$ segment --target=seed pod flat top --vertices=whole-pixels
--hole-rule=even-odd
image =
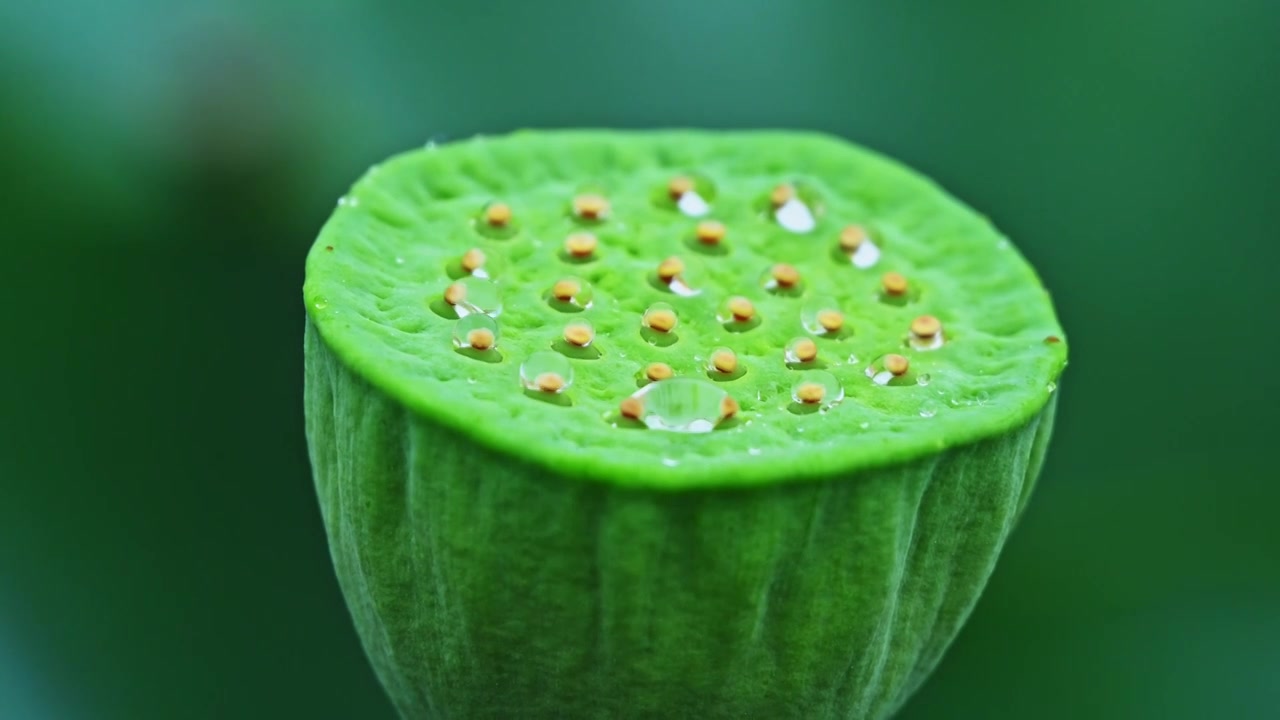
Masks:
[[[1018,429],[1046,405],[1067,359],[1067,344],[1048,295],[1032,268],[990,223],[926,179],[889,160],[828,136],[782,132],[649,132],[561,131],[478,138],[401,155],[368,172],[327,222],[308,260],[305,296],[314,325],[339,359],[369,383],[421,415],[461,431],[492,450],[580,477],[623,485],[674,489],[786,482],[902,462]],[[727,397],[737,410],[691,425],[697,432],[670,432],[661,417],[647,428],[618,411],[652,363],[665,363],[683,383],[645,398],[645,417],[687,411],[680,394],[704,382],[688,399]],[[819,352],[812,365],[836,378],[841,401],[798,411],[791,393],[801,371],[786,359],[789,342],[810,337]],[[530,355],[560,352],[572,365],[574,382],[558,394],[530,392],[522,384],[520,366]],[[451,342],[458,320],[474,313],[491,316],[502,333],[500,345],[481,354]],[[687,216],[672,200],[673,179],[695,178],[714,189],[702,218]],[[569,276],[590,287],[589,303],[548,302],[548,290]],[[881,385],[867,369],[888,354],[906,357],[911,371]],[[653,305],[669,306],[680,324],[657,333],[642,320]],[[840,321],[815,334],[804,320],[817,308],[840,308]],[[735,373],[707,373],[711,353],[726,348],[736,356]],[[726,322],[722,316],[729,298],[749,301],[750,322]],[[477,249],[488,276],[459,275],[459,258]],[[582,256],[565,251],[565,238],[587,232],[599,243]],[[932,317],[944,329],[924,343],[911,330],[917,318]],[[569,325],[595,329],[589,348],[563,342]],[[886,272],[910,279],[911,293],[886,295]],[[725,243],[698,242],[699,223],[724,230]],[[676,277],[662,277],[658,268],[670,257],[682,263]],[[864,232],[851,244],[847,228]]]

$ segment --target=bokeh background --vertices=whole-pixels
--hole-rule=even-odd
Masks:
[[[1280,182],[1280,4],[1266,1],[1080,0],[1070,3],[685,1],[396,3],[347,0],[189,2],[68,0],[0,4],[0,658],[0,719],[298,718],[390,720],[394,715],[363,656],[330,568],[305,453],[301,411],[303,254],[337,199],[371,162],[423,143],[530,126],[794,127],[825,130],[887,152],[930,174],[1008,231],[1050,285],[1073,343],[1056,440],[1039,491],[971,622],[903,718],[1280,718],[1280,476],[1274,451],[1277,410],[1277,199]]]

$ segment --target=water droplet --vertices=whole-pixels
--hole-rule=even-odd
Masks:
[[[869,237],[863,242],[862,242],[854,252],[848,254],[850,262],[856,267],[860,269],[866,269],[875,265],[879,260],[881,256],[881,250],[877,244]]]
[[[459,287],[459,295],[454,307],[459,317],[465,317],[472,314],[482,314],[494,317],[500,316],[502,309],[501,295],[498,286],[493,282],[487,279],[474,276],[467,276],[455,282],[450,288]]]
[[[927,373],[923,373],[925,374],[920,374],[917,378],[917,384],[921,386],[927,386],[931,381],[931,376]]]
[[[718,380],[735,379],[742,376],[745,372],[745,368],[734,351],[727,347],[715,347],[709,355],[706,365],[708,373]]]
[[[763,451],[759,448],[753,447],[748,449],[748,454],[754,456],[759,456]]]
[[[815,406],[825,410],[829,409],[839,403],[844,397],[843,388],[835,376],[828,372],[819,370],[809,370],[801,373],[792,386],[791,393],[792,400],[798,404],[808,406]]]
[[[816,226],[816,219],[810,207],[800,197],[792,197],[774,210],[774,218],[778,225],[792,233],[803,234],[811,232]]]
[[[859,358],[854,354],[850,354],[847,359],[848,364],[855,365],[859,363]]]
[[[662,465],[669,467],[675,467],[679,465],[679,460],[672,458],[662,458]]]
[[[573,381],[573,369],[569,360],[562,355],[553,351],[544,350],[532,353],[520,366],[520,380],[523,387],[528,390],[554,394],[562,393],[570,387]]]
[[[869,429],[870,427],[870,423],[865,421],[861,423],[860,423],[859,427],[864,430]]]
[[[490,316],[482,314],[471,314],[459,319],[454,326],[452,337],[454,346],[461,349],[473,349],[479,351],[488,351],[493,349],[497,346],[499,339],[499,330],[497,322]]]
[[[929,351],[941,348],[945,343],[943,333],[940,329],[937,333],[929,337],[922,337],[913,333],[909,336],[908,343],[914,349],[920,351]]]
[[[807,331],[815,335],[832,337],[840,335],[845,326],[845,316],[840,310],[838,304],[833,299],[824,297],[811,300],[805,304],[801,311],[801,322]]]
[[[803,291],[803,281],[798,270],[792,266],[784,263],[780,263],[772,266],[764,271],[760,277],[760,283],[763,288],[774,294],[790,296],[800,296]]]
[[[709,212],[710,207],[706,200],[696,191],[691,191],[683,193],[677,203],[678,210],[683,214],[689,217],[700,217],[705,215]]]
[[[473,226],[478,234],[491,239],[509,239],[518,233],[520,228],[520,218],[508,204],[498,201],[492,201],[483,206],[473,220]]]
[[[795,364],[810,363],[817,359],[818,355],[818,349],[816,344],[812,339],[804,337],[796,337],[787,344],[785,352],[786,363]]]
[[[659,334],[671,333],[679,324],[678,316],[674,308],[669,304],[662,302],[650,304],[642,316],[642,326]]]
[[[1052,393],[1056,391],[1057,387],[1055,382],[1050,381],[1046,386],[1047,393]]]
[[[591,284],[585,280],[575,277],[564,277],[557,281],[549,288],[544,297],[552,307],[563,312],[578,312],[591,307],[593,300],[593,290]]]
[[[563,340],[570,346],[580,348],[584,348],[589,347],[595,338],[595,332],[593,326],[588,322],[584,320],[573,322],[566,326],[563,332]]]
[[[324,310],[328,307],[328,303],[327,299],[319,298],[314,301],[313,306],[318,311]]]
[[[726,405],[733,402],[731,396],[714,383],[700,379],[676,377],[646,385],[631,396],[644,404],[639,418],[649,429],[687,433],[703,433],[712,431],[726,416]]]
[[[401,257],[396,257],[394,262],[398,265],[404,265],[406,261],[405,258]]]
[[[920,407],[919,412],[920,417],[925,418],[933,418],[937,413],[939,408],[936,402],[927,399]]]

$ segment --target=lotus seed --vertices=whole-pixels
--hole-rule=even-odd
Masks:
[[[908,283],[905,277],[899,273],[895,272],[887,272],[881,277],[883,291],[887,295],[897,297],[905,295],[908,289]]]
[[[698,224],[696,231],[696,235],[699,242],[703,244],[712,246],[720,244],[726,234],[726,229],[723,223],[716,221],[703,221]]]
[[[575,215],[587,220],[601,220],[607,217],[610,210],[610,205],[607,199],[597,194],[582,194],[575,197],[573,203]]]
[[[498,202],[489,205],[485,211],[485,220],[488,225],[495,228],[504,228],[510,223],[513,214],[511,208],[505,203]]]
[[[566,238],[564,246],[565,252],[573,257],[581,259],[591,257],[594,253],[598,244],[598,239],[593,233],[572,233]]]
[[[586,323],[573,323],[566,326],[563,333],[564,340],[569,344],[576,347],[586,347],[590,345],[595,336],[593,327]]]
[[[660,362],[654,362],[647,366],[645,372],[646,377],[651,381],[659,381],[668,379],[674,376],[674,371],[668,364]]]
[[[664,303],[658,303],[649,307],[644,314],[642,320],[644,326],[656,332],[667,333],[673,330],[678,325],[678,317],[672,308]]]
[[[813,361],[817,358],[818,350],[816,343],[812,340],[808,338],[796,338],[789,343],[786,350],[786,358],[788,363],[808,363]]]

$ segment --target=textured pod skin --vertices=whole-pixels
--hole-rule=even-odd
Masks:
[[[820,480],[753,488],[675,492],[619,488],[549,472],[511,457],[494,455],[458,433],[415,415],[346,368],[309,322],[307,334],[307,427],[315,479],[337,573],[367,653],[404,718],[881,718],[892,714],[929,675],[973,607],[1034,484],[1049,439],[1056,396],[1024,426],[986,441],[944,450],[919,461]]]

